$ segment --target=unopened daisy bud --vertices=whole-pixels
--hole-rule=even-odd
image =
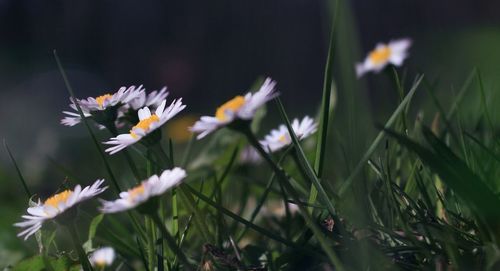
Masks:
[[[178,167],[169,170],[165,170],[160,176],[154,175],[143,181],[137,186],[128,190],[128,191],[119,193],[120,198],[114,201],[108,201],[102,200],[102,204],[101,211],[104,213],[113,213],[120,212],[136,208],[141,212],[146,213],[158,210],[157,209],[157,198],[170,189],[178,185],[186,176],[186,171]]]
[[[139,109],[138,114],[139,122],[134,126],[132,128],[128,134],[121,134],[115,137],[113,137],[108,141],[103,144],[114,145],[104,150],[110,154],[114,154],[137,142],[141,141],[147,145],[152,145],[159,141],[161,137],[160,132],[159,128],[185,108],[187,106],[182,103],[182,99],[178,99],[173,101],[169,107],[165,108],[167,100],[163,100],[159,107],[155,111],[153,115],[148,107],[146,107]],[[159,133],[155,133],[156,130]]]
[[[71,103],[70,106],[73,111],[62,111],[66,116],[61,120],[61,124],[68,126],[73,126],[81,122],[81,117],[75,103],[78,103],[83,113],[84,117],[91,117],[99,124],[106,126],[117,121],[118,107],[126,104],[130,101],[136,98],[144,92],[142,85],[138,87],[133,86],[129,87],[121,87],[116,93],[112,94],[107,93],[97,97],[89,97],[86,99],[70,99]]]
[[[376,48],[368,54],[364,62],[356,64],[356,71],[357,77],[360,77],[366,73],[372,71],[378,73],[383,69],[389,64],[396,66],[401,66],[404,60],[408,55],[408,49],[411,45],[411,40],[407,38],[401,39],[392,41],[387,44],[381,43],[377,44]]]
[[[292,143],[291,137],[288,130],[286,126],[282,124],[276,129],[271,130],[269,134],[265,136],[264,140],[261,140],[260,143],[263,146],[264,150],[274,152],[282,149]],[[317,123],[315,123],[313,119],[306,115],[300,122],[299,119],[294,119],[291,124],[293,130],[299,140],[305,139],[316,132],[317,128]]]
[[[24,228],[22,232],[18,234],[19,237],[24,236],[25,240],[39,230],[44,222],[48,220],[52,220],[63,221],[66,215],[71,215],[77,205],[101,193],[107,189],[107,187],[101,187],[105,179],[97,180],[93,185],[82,188],[78,185],[72,190],[66,190],[50,197],[43,202],[39,201],[35,205],[27,209],[28,215],[23,215],[24,221],[13,224],[17,227]]]
[[[199,134],[196,139],[200,139],[222,127],[226,127],[236,128],[238,123],[245,123],[252,120],[257,110],[268,101],[276,97],[278,94],[275,90],[276,82],[268,78],[267,78],[257,92],[253,93],[249,92],[244,96],[237,96],[217,108],[215,116],[203,116],[189,129],[192,131]]]
[[[247,146],[241,151],[239,159],[242,164],[258,164],[263,161],[262,160],[262,159],[258,152],[253,147],[249,146]]]
[[[89,258],[90,262],[92,266],[100,269],[111,266],[115,258],[115,252],[113,248],[111,247],[103,247],[94,251]]]

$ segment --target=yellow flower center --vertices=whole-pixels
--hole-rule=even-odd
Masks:
[[[369,55],[369,59],[375,64],[380,64],[386,62],[389,58],[391,54],[391,50],[389,46],[382,46],[378,48],[377,48],[370,53]]]
[[[218,120],[223,121],[227,120],[226,111],[236,111],[239,109],[245,104],[245,100],[243,96],[237,96],[232,99],[228,101],[221,106],[217,108],[215,116]]]
[[[128,191],[129,195],[129,199],[133,199],[140,195],[144,194],[145,190],[144,184],[141,184],[133,188]]]
[[[103,259],[97,259],[96,261],[95,259],[95,264],[97,267],[102,269],[102,268],[106,267],[107,264],[105,260]]]
[[[60,203],[62,202],[66,202],[71,195],[72,195],[73,191],[69,190],[65,190],[65,191],[59,193],[47,199],[44,203],[46,205],[53,206],[51,207],[57,208]]]
[[[103,107],[104,102],[107,100],[111,99],[113,96],[110,94],[106,94],[99,96],[96,98],[95,97],[97,104],[101,107]]]
[[[280,142],[285,143],[287,142],[287,139],[285,135],[281,135],[278,139]]]
[[[139,128],[145,131],[148,131],[151,124],[159,121],[159,118],[155,113],[148,118],[142,120],[137,124],[130,130],[130,134],[133,138],[137,138],[137,134],[133,131],[134,129]]]

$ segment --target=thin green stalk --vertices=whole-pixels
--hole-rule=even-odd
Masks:
[[[377,147],[384,137],[386,133],[384,130],[381,130],[370,146],[361,159],[355,167],[353,171],[340,188],[338,194],[341,198],[347,191],[352,184],[355,178],[361,171]],[[412,87],[403,100],[396,109],[391,116],[384,126],[384,128],[388,128],[392,126],[397,119],[400,114],[405,110],[406,106],[410,101],[421,82],[423,78],[423,75],[418,76],[415,82]]]
[[[301,165],[300,159],[298,156],[296,151],[294,150],[292,153],[292,157],[294,161],[294,162],[298,168],[299,171],[304,180],[305,181],[307,181],[309,179],[307,174],[306,172]],[[317,195],[317,191],[315,187],[314,190],[316,195]],[[310,197],[312,196],[309,196],[309,199],[314,199],[315,202],[315,197],[313,198]],[[311,187],[314,187],[314,184],[311,184]],[[311,195],[311,192],[308,194]],[[313,204],[313,202],[310,203]],[[319,181],[319,178],[318,179]]]
[[[28,187],[24,178],[16,161],[9,148],[7,143],[5,139],[4,138],[3,143],[5,148],[15,168],[19,178],[27,195],[28,199],[31,199],[32,195],[32,194]]]
[[[336,212],[331,199],[329,198],[314,171],[310,165],[304,153],[297,137],[294,131],[286,114],[284,107],[279,98],[275,99],[281,116],[285,123],[287,128],[297,155],[299,161],[308,178],[316,188],[319,194],[321,203],[326,205],[328,210],[331,215],[335,216]],[[251,131],[246,131],[247,136],[255,137]],[[257,146],[261,149],[263,148],[259,145],[257,140],[257,142],[252,142],[253,146]],[[268,162],[273,162],[271,158],[269,157]]]
[[[175,189],[172,189],[172,213],[173,217],[172,226],[173,235],[175,236],[176,242],[179,242],[180,238],[179,237],[180,232],[179,231],[178,214],[179,216],[178,209],[178,205],[177,188],[173,188]]]
[[[155,260],[155,228],[154,223],[150,217],[146,216],[145,218],[144,216],[144,221],[146,229],[147,250],[148,254],[147,255],[147,259],[148,265],[150,270],[154,270],[155,263],[154,258]],[[146,172],[147,176],[151,176],[153,174],[153,170],[151,160],[152,158],[151,149],[148,149],[146,155],[148,159],[147,158],[146,165]]]
[[[186,257],[184,253],[177,245],[174,238],[172,236],[168,231],[165,226],[158,214],[155,212],[151,212],[150,216],[152,220],[156,225],[162,234],[162,238],[166,240],[171,250],[176,254],[178,259],[183,263],[185,264],[185,265],[184,269],[189,270],[193,269],[191,264]]]
[[[79,103],[77,101],[72,87],[68,79],[65,71],[59,58],[56,50],[54,50],[53,53],[64,82],[69,93],[71,98],[75,105],[82,121],[87,129],[104,163],[112,183],[114,186],[117,194],[122,191],[113,173],[105,155],[105,154],[101,148],[99,143],[87,120],[87,119],[84,115]]]
[[[139,181],[140,183],[141,177],[137,168],[130,154],[127,149],[125,149],[121,151],[123,153],[130,168],[138,183]],[[115,137],[119,134],[118,133],[115,123],[111,123],[107,125],[105,125],[105,126],[111,134],[112,135]]]
[[[71,223],[66,224],[66,226],[69,232],[74,246],[78,254],[80,261],[81,264],[84,271],[91,271],[93,270],[88,258],[84,250],[83,249],[82,244],[78,236],[78,234],[74,222],[69,222]]]
[[[178,190],[181,201],[188,211],[194,214],[194,223],[200,232],[203,237],[204,241],[210,243],[214,241],[212,237],[213,237],[205,223],[206,223],[205,219],[205,214],[203,211],[199,210],[197,204],[189,191],[185,191],[183,187],[185,186],[181,185],[179,190]]]
[[[335,3],[330,32],[330,39],[325,68],[323,84],[323,88],[321,112],[319,123],[320,123],[317,139],[316,152],[314,167],[316,175],[320,180],[323,173],[324,158],[325,158],[330,112],[330,107],[333,77],[334,56],[335,40],[335,31],[337,23],[336,22],[338,17],[337,13],[339,9],[339,0],[336,0]],[[314,185],[311,185],[308,203],[315,203],[318,191]]]
[[[196,137],[193,135],[192,135],[189,141],[183,156],[181,164],[180,164],[182,167],[186,167],[188,163],[189,157],[190,159],[191,153],[193,148],[192,147],[195,141],[196,141]]]
[[[181,190],[186,194],[193,194],[201,200],[208,204],[217,209],[222,213],[230,217],[241,224],[246,225],[250,228],[260,233],[269,238],[284,244],[290,247],[299,248],[299,246],[289,240],[285,239],[278,235],[271,232],[266,229],[256,225],[241,217],[220,205],[209,198],[188,185],[186,184],[180,186]]]
[[[273,172],[267,184],[263,194],[259,200],[256,207],[252,213],[250,217],[250,222],[253,223],[256,217],[260,211],[265,202],[273,184],[275,179],[275,173]],[[249,227],[246,224],[244,228],[236,239],[238,243],[240,241],[247,231]]]
[[[154,232],[155,230],[154,223],[150,217],[145,217],[145,223],[147,234],[147,250],[148,254],[147,255],[147,259],[148,265],[150,270],[155,270],[155,240],[156,240]]]

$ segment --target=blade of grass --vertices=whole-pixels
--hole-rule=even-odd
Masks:
[[[189,212],[194,214],[194,223],[195,225],[201,233],[206,243],[212,243],[213,241],[211,237],[212,236],[208,230],[206,223],[205,216],[203,212],[197,207],[196,201],[192,198],[191,193],[186,192],[185,189],[182,189],[182,184],[180,189],[177,190],[179,196],[181,200],[186,207]]]
[[[335,215],[336,212],[331,200],[326,193],[326,192],[320,183],[318,178],[315,173],[308,161],[301,147],[297,137],[294,132],[286,113],[284,107],[279,98],[275,99],[281,116],[287,127],[295,150],[297,154],[299,160],[302,166],[308,177],[319,193],[320,200],[326,205],[331,215]]]
[[[231,218],[240,223],[247,226],[252,229],[268,237],[269,238],[284,244],[290,247],[299,248],[296,244],[285,239],[280,236],[252,223],[245,219],[235,214],[207,197],[193,188],[186,184],[180,186],[181,190],[185,192],[185,193],[189,193],[195,195],[195,196],[227,216],[231,217]]]
[[[474,68],[470,73],[459,92],[454,101],[446,117],[449,121],[451,119],[457,110],[460,103],[465,95],[465,94],[473,80],[476,73],[476,68]]]
[[[382,140],[385,135],[385,131],[381,130],[361,159],[355,167],[350,175],[342,185],[339,190],[338,195],[340,197],[342,197],[352,184],[355,178],[361,171],[364,167],[366,163]],[[399,105],[386,123],[384,127],[388,128],[391,127],[398,118],[399,115],[405,110],[406,106],[411,100],[418,87],[423,79],[423,75],[419,75],[416,79],[412,87],[401,103]]]
[[[5,148],[16,170],[18,176],[23,186],[25,192],[29,200],[30,198],[31,200],[32,195],[31,191],[29,189],[18,165],[5,139],[4,138],[3,143]]]
[[[333,84],[333,68],[334,60],[335,38],[335,31],[337,24],[336,22],[338,17],[337,14],[338,10],[339,0],[336,0],[334,6],[330,34],[330,39],[325,68],[323,86],[322,102],[318,133],[317,137],[316,152],[314,167],[315,173],[319,180],[322,178],[323,168],[326,150],[326,146],[328,134],[328,127],[330,115],[333,113],[333,108],[331,108],[331,92],[334,91]],[[308,202],[311,204],[315,202],[318,192],[315,186],[311,185]]]
[[[113,173],[105,155],[105,154],[101,148],[99,143],[87,120],[87,119],[84,115],[79,103],[77,101],[72,87],[68,79],[65,71],[59,58],[56,50],[54,50],[53,53],[55,59],[58,67],[70,96],[76,107],[81,119],[88,131],[91,136],[92,140],[96,147],[104,163],[105,167],[112,182],[118,195],[122,191]]]

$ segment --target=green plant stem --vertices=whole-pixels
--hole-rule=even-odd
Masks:
[[[242,130],[240,130],[247,138],[250,143],[259,153],[269,165],[277,175],[278,179],[291,196],[294,201],[299,202],[299,198],[298,194],[291,184],[289,183],[289,179],[281,168],[279,168],[266,151],[262,147],[257,139],[251,130],[249,126],[244,126]],[[298,205],[300,212],[313,233],[330,260],[337,270],[345,270],[343,266],[335,252],[333,251],[332,247],[328,244],[324,235],[305,207],[301,205]]]
[[[173,188],[172,191],[172,229],[174,238],[177,245],[180,245],[180,239],[179,222],[178,220],[179,216],[178,207],[178,203],[177,188]],[[175,258],[174,261],[174,265],[176,261],[176,259]]]
[[[250,219],[250,223],[253,223],[265,202],[273,184],[275,179],[275,173],[273,172],[267,184],[263,194],[258,202],[256,207],[252,213]],[[236,237],[237,242],[239,242],[245,234],[249,228],[250,227],[246,224],[244,228],[241,232],[237,238]]]
[[[154,223],[150,217],[144,217],[145,221],[146,228],[147,234],[147,250],[148,254],[147,255],[147,259],[148,265],[150,270],[155,270],[155,239],[154,232],[155,230]]]
[[[93,270],[91,265],[85,252],[83,249],[82,244],[79,238],[74,222],[69,222],[71,223],[66,224],[66,226],[69,232],[74,246],[78,254],[80,261],[81,264],[84,271],[91,271]]]
[[[177,245],[174,238],[172,236],[168,231],[165,226],[158,214],[155,212],[151,212],[150,216],[152,220],[156,225],[162,234],[162,238],[166,240],[168,245],[172,251],[176,254],[178,259],[183,263],[185,264],[185,270],[191,270],[192,266],[183,252]]]
[[[121,151],[123,153],[130,168],[138,183],[139,181],[140,183],[141,177],[137,168],[130,154],[127,149],[125,149]],[[108,130],[114,137],[118,136],[118,132],[115,124],[113,123],[111,123],[104,126],[108,129]]]
[[[301,165],[300,160],[298,156],[296,151],[294,149],[292,152],[292,157],[296,165],[297,166],[300,173],[304,180],[306,181],[308,180],[308,176]],[[317,193],[317,191],[318,190],[314,189],[315,192],[313,193]],[[312,185],[311,183],[312,187],[314,187],[313,183]],[[311,193],[312,192],[308,193],[311,194]]]
[[[99,143],[86,118],[80,106],[75,97],[73,89],[67,77],[66,73],[58,56],[56,50],[54,50],[53,53],[64,82],[73,102],[74,102],[81,119],[88,131],[91,136],[92,140],[98,151],[104,163],[112,183],[114,185],[116,194],[120,194],[121,190],[108,162],[105,154],[101,148]]]
[[[160,167],[161,170],[165,169],[169,169],[173,168],[174,165],[172,159],[167,154],[162,147],[160,142],[157,143],[157,144],[149,148],[149,149],[153,155],[154,154],[158,160],[155,164]]]
[[[15,168],[19,178],[27,195],[28,199],[30,199],[32,195],[32,194],[27,185],[25,179],[22,174],[14,157],[10,150],[10,149],[5,139],[4,138],[3,143],[5,148]]]

